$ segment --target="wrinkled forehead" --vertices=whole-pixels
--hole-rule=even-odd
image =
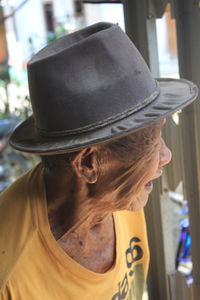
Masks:
[[[105,144],[106,148],[111,150],[111,153],[115,153],[120,160],[128,159],[127,161],[131,160],[132,162],[139,159],[144,156],[148,155],[154,151],[157,144],[158,145],[159,144],[161,137],[161,130],[166,121],[167,120],[164,119],[154,122],[147,126],[137,131],[136,131],[112,141]]]
[[[155,136],[153,137],[157,136],[158,133],[161,132],[162,129],[166,122],[166,120],[165,118],[154,122],[143,128],[135,132],[130,135],[131,136],[137,140],[137,138],[139,138],[143,136],[150,137],[148,138]]]

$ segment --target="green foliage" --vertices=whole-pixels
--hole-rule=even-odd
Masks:
[[[57,39],[62,36],[66,34],[67,33],[69,32],[65,29],[64,25],[60,25],[56,27],[55,32],[48,33],[47,40],[47,44],[49,44]]]

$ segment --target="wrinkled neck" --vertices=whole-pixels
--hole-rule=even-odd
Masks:
[[[47,207],[50,226],[53,233],[56,239],[58,239],[64,234],[73,232],[73,231],[81,233],[91,230],[95,231],[100,229],[105,220],[108,215],[111,215],[111,212],[105,210],[100,211],[95,203],[100,200],[89,197],[89,184],[86,183],[69,169],[69,170],[64,173],[59,173],[55,174],[45,169],[45,181],[47,201]]]

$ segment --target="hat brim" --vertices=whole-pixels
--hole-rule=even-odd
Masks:
[[[25,152],[41,155],[51,155],[55,154],[75,151],[89,146],[114,139],[135,131],[144,127],[158,120],[162,119],[186,106],[196,99],[198,95],[198,89],[196,85],[191,82],[184,79],[168,79],[158,79],[160,87],[160,94],[155,100],[144,108],[127,117],[105,126],[97,129],[79,134],[59,137],[45,137],[38,134],[34,121],[33,115],[30,117],[17,127],[11,136],[10,141],[11,146],[18,150]]]

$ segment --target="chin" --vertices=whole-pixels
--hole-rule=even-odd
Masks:
[[[149,195],[150,193],[149,192],[147,193],[145,189],[144,191],[135,196],[134,195],[134,199],[132,199],[131,203],[128,209],[128,210],[135,211],[140,210],[144,208],[148,201]]]

